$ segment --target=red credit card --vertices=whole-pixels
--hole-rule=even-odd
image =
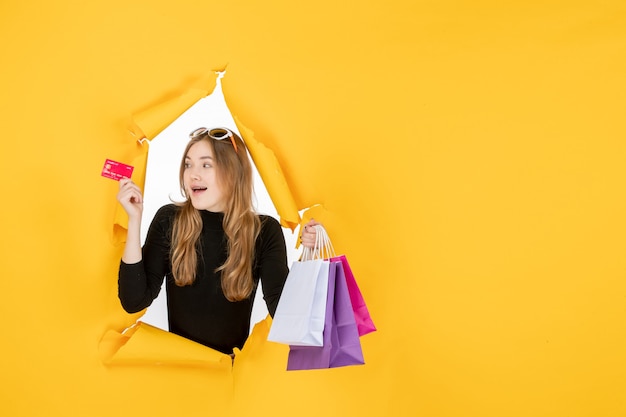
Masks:
[[[134,167],[123,163],[108,159],[106,159],[101,175],[104,177],[116,180],[118,181],[123,178],[131,178]]]

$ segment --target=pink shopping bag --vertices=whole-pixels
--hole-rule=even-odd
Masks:
[[[361,292],[358,286],[347,259],[345,255],[335,256],[330,258],[331,261],[340,261],[343,266],[343,269],[345,273],[346,281],[354,314],[358,329],[359,337],[377,330],[373,322]]]

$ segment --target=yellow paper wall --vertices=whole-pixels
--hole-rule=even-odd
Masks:
[[[2,214],[2,325],[0,414],[8,416],[210,415],[216,412],[234,415],[317,416],[329,409],[328,415],[513,416],[623,416],[626,412],[626,303],[625,138],[626,9],[621,2],[382,1],[297,3],[286,1],[132,1],[83,2],[5,1],[0,5],[2,145],[0,165],[5,203]],[[285,373],[285,348],[274,344],[242,358],[232,374],[213,374],[205,369],[167,367],[104,367],[97,346],[107,330],[121,331],[140,316],[124,314],[116,297],[116,273],[122,247],[111,238],[117,183],[99,176],[105,157],[128,162],[143,155],[129,131],[131,114],[186,92],[207,70],[227,67],[223,93],[234,115],[276,153],[299,208],[323,204],[326,224],[338,251],[347,254],[380,331],[362,338],[367,365],[335,370]]]

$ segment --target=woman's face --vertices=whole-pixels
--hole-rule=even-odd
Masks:
[[[201,140],[190,147],[185,158],[185,164],[183,176],[185,190],[191,201],[193,207],[199,210],[207,210],[213,212],[223,212],[227,206],[225,206],[226,200],[222,188],[218,181],[212,149],[207,140]]]

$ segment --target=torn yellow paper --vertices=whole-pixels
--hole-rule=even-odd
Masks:
[[[274,153],[264,145],[256,139],[254,132],[246,127],[236,116],[233,116],[234,120],[241,135],[247,147],[259,173],[263,180],[272,201],[280,217],[280,221],[283,226],[289,228],[293,231],[300,221],[297,206],[287,183],[285,177],[278,161]]]
[[[106,333],[100,343],[100,351],[103,362],[108,365],[143,366],[161,365],[182,366],[187,366],[230,369],[232,362],[230,356],[185,338],[142,322],[139,322],[121,334],[111,330]]]
[[[572,416],[626,417],[626,342],[624,306],[626,253],[625,126],[622,113],[626,103],[626,27],[623,0],[596,2],[409,1],[317,2],[305,11],[285,0],[266,2],[127,0],[92,2],[3,1],[2,5],[3,73],[1,81],[3,192],[11,201],[3,206],[3,301],[0,305],[4,340],[0,356],[5,387],[0,392],[0,415],[15,417],[45,416],[134,417],[143,415],[317,417],[321,413],[351,416],[523,417]],[[322,219],[337,251],[347,253],[382,331],[362,339],[367,366],[296,373],[284,371],[288,348],[267,342],[235,360],[233,375],[173,366],[105,367],[96,355],[98,343],[107,329],[120,331],[135,321],[118,304],[116,279],[122,248],[110,243],[116,185],[98,175],[104,157],[133,161],[133,140],[120,140],[128,116],[187,90],[187,80],[229,61],[228,107],[277,155],[299,210],[321,202],[332,216]],[[236,24],[197,23],[232,17]]]
[[[133,115],[133,122],[131,130],[138,139],[145,138],[151,140],[181,115],[195,103],[202,98],[207,96],[214,90],[217,81],[218,73],[212,72],[198,82],[196,87],[190,89],[181,95],[173,99],[165,101]]]
[[[255,376],[262,376],[264,382],[277,381],[290,375],[285,375],[289,351],[289,345],[268,341],[267,337],[272,324],[272,318],[268,315],[265,319],[256,323],[241,351],[235,351],[236,355],[233,368],[233,378],[237,389],[234,395],[241,400],[235,400],[236,408],[242,406],[249,407],[254,405],[243,399],[251,398],[255,395],[263,395],[258,388],[259,381]],[[245,412],[234,415],[251,415]]]

